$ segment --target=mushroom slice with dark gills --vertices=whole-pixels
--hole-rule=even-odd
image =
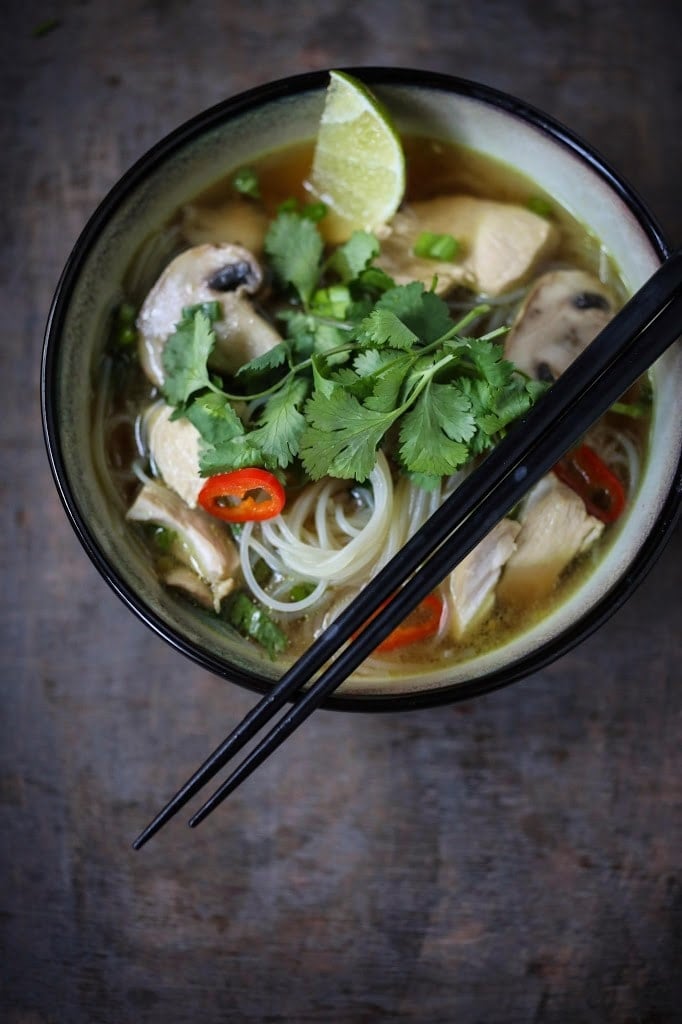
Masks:
[[[505,356],[532,377],[550,382],[558,378],[573,360],[578,356],[606,325],[616,312],[617,305],[612,292],[595,277],[583,270],[563,269],[545,273],[533,284],[520,309],[505,342]]]
[[[159,387],[163,386],[164,376],[162,357],[164,345],[181,319],[183,309],[189,306],[216,301],[220,303],[222,316],[213,325],[216,343],[210,362],[213,370],[233,374],[244,363],[266,352],[282,340],[274,326],[256,311],[250,299],[263,285],[263,275],[260,265],[250,251],[240,245],[226,244],[205,244],[193,247],[176,256],[159,277],[144,301],[137,320],[140,362],[148,378]]]

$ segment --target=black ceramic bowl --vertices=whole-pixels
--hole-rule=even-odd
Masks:
[[[100,360],[111,312],[120,299],[122,278],[135,252],[185,203],[214,182],[263,153],[315,136],[328,80],[327,72],[315,72],[275,82],[231,98],[199,115],[158,143],[123,176],[95,211],[74,248],[59,283],[47,325],[42,366],[42,410],[49,459],[62,502],[81,543],[109,585],[142,620],[169,643],[207,669],[239,685],[265,692],[280,672],[252,646],[163,587],[154,574],[109,482],[97,472],[91,445],[92,397],[97,388]],[[634,290],[650,276],[667,252],[662,235],[641,200],[597,154],[554,120],[511,97],[473,82],[427,72],[388,68],[350,69],[366,82],[389,108],[400,131],[459,142],[520,170],[588,226],[615,260],[629,289]],[[552,661],[590,633],[618,607],[640,581],[667,537],[679,506],[681,433],[677,404],[682,378],[682,357],[678,345],[654,367],[655,400],[650,454],[640,487],[614,542],[588,580],[552,613],[510,643],[456,666],[396,678],[352,677],[328,702],[329,707],[376,710],[423,706],[462,699],[511,682]]]

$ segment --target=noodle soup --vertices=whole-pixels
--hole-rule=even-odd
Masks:
[[[301,142],[252,161],[197,195],[148,238],[126,270],[96,393],[93,429],[95,461],[102,486],[127,522],[163,586],[228,642],[237,634],[278,667],[295,659],[458,485],[511,424],[496,405],[497,430],[473,424],[476,399],[494,375],[475,377],[485,359],[514,364],[503,384],[520,408],[546,387],[622,305],[627,289],[599,239],[528,178],[488,156],[439,140],[404,135],[408,190],[395,220],[376,236],[376,252],[353,276],[335,247],[327,244],[306,304],[283,274],[276,238],[282,224],[309,240],[314,229],[325,243],[325,221],[307,186],[313,145]],[[380,689],[387,677],[411,678],[469,661],[512,642],[568,600],[597,568],[635,497],[646,457],[651,414],[651,384],[644,380],[589,432],[576,456],[541,483],[362,667],[359,675]],[[330,392],[348,386],[338,409],[383,411],[388,425],[377,441],[372,466],[342,473],[338,454],[330,472],[320,472],[316,445],[324,443],[316,420],[285,442],[288,421],[323,403],[313,394],[316,382]],[[395,407],[420,386],[432,397],[407,425],[382,406],[378,380],[393,386],[387,368],[409,357],[401,343],[373,344],[361,319],[405,308],[403,298],[418,294],[432,315],[450,320],[453,345],[427,336],[396,391]],[[177,387],[165,346],[199,348],[201,332],[215,337],[203,383],[193,391]],[[449,412],[431,434],[424,423],[438,403],[466,402],[461,430]],[[528,250],[506,258],[501,269],[484,258],[490,239],[513,250],[520,233]],[[457,251],[446,258],[422,248],[424,236],[454,239]],[[206,496],[207,481],[229,476],[225,491]],[[444,365],[423,367],[429,348]],[[359,349],[349,349],[348,335],[364,339]],[[285,404],[283,380],[297,399]],[[460,230],[433,231],[434,220]],[[278,509],[276,483],[283,488],[283,505]],[[459,359],[462,377],[448,375]],[[223,432],[217,441],[213,429],[218,418]],[[442,389],[457,387],[457,402]],[[266,405],[277,394],[281,410]],[[243,477],[253,467],[266,475]],[[455,446],[470,444],[465,458]],[[242,190],[245,172],[252,191]]]
[[[301,541],[319,550],[316,534],[322,529],[331,553],[388,531],[360,573],[364,582],[397,539],[418,524],[468,470],[460,445],[479,462],[495,432],[506,430],[534,388],[546,386],[570,357],[571,319],[579,309],[592,329],[653,274],[669,250],[652,216],[615,170],[550,117],[481,84],[427,72],[375,67],[357,72],[390,111],[407,153],[407,199],[379,240],[381,254],[367,263],[367,239],[346,263],[339,255],[327,280],[309,279],[306,311],[287,276],[309,265],[311,234],[305,228],[305,260],[282,261],[282,237],[269,252],[259,250],[281,203],[315,204],[305,182],[330,74],[320,71],[264,85],[207,110],[160,141],[123,176],[94,212],[70,255],[50,310],[41,365],[41,405],[48,458],[64,508],[86,553],[114,591],[153,632],[202,667],[233,683],[266,693],[285,666],[351,595],[358,580],[321,581],[302,558]],[[576,474],[595,465],[583,451],[524,506],[511,511],[489,559],[478,559],[494,585],[466,591],[477,575],[464,569],[426,604],[397,645],[373,658],[328,698],[327,707],[371,710],[419,707],[465,699],[521,678],[562,655],[600,625],[636,588],[671,533],[680,501],[682,426],[678,413],[682,361],[679,346],[667,350],[638,389],[586,439],[610,474],[568,505],[578,511],[584,549],[558,572],[557,562],[536,573],[519,527],[553,501],[556,481],[577,494]],[[211,269],[218,289],[200,316],[174,307],[159,332],[150,295],[175,259],[222,236],[224,206],[239,198],[241,256]],[[498,204],[521,208],[537,244],[531,276],[509,275],[507,258],[485,270],[490,248],[473,242],[492,238]],[[364,466],[325,475],[318,441],[341,454],[358,416],[392,419],[402,390],[386,372],[377,391],[388,338],[404,346],[390,357],[404,388],[406,427],[399,418],[379,435],[357,433]],[[263,490],[232,481],[231,497],[210,485],[207,511],[196,501],[207,480],[228,468],[215,462],[219,434],[228,448],[255,443],[258,456],[242,468],[272,473]],[[333,366],[328,343],[316,357],[313,381],[304,373],[306,318],[311,314],[319,342],[323,301],[330,328],[352,320],[354,357]],[[236,372],[249,347],[217,346],[233,302],[257,319],[262,380]],[[240,546],[248,543],[254,579],[271,600],[309,602],[306,608],[261,609],[272,650],[247,633],[258,628],[260,598],[242,572]],[[304,457],[284,458],[298,418],[279,420],[269,402],[276,391],[291,413],[281,382],[288,372],[306,430],[293,443]],[[537,354],[535,324],[559,297],[564,322],[563,343]],[[246,530],[215,517],[216,505],[249,503],[268,501]],[[180,335],[190,339],[201,388],[184,396]],[[490,394],[495,418],[482,417],[480,400],[469,430],[466,417],[489,372],[499,376]],[[382,485],[374,464],[401,503],[401,514],[381,516],[375,498]],[[233,175],[255,170],[262,199],[234,192]],[[367,304],[368,326],[343,296],[368,269],[359,298]],[[320,515],[301,525],[292,518],[315,488]],[[156,435],[179,430],[198,441],[166,450]],[[343,400],[343,415],[325,416],[325,388]],[[169,343],[171,397],[158,373],[168,372],[159,341]],[[509,373],[492,355],[500,345],[519,369]],[[458,366],[461,395],[442,410]],[[405,268],[404,255],[418,243],[421,263]],[[220,412],[213,440],[202,410]],[[490,309],[473,317],[467,311],[480,295]],[[403,299],[415,292],[425,320]],[[422,487],[434,469],[442,471],[436,486]],[[533,311],[522,331],[515,327],[519,314]],[[540,291],[531,280],[553,272]],[[202,359],[213,334],[210,367]],[[405,293],[384,290],[388,277]],[[617,511],[608,524],[594,514]],[[285,558],[294,565],[277,579]],[[436,427],[445,440],[432,444]]]

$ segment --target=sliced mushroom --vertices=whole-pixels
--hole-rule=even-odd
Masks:
[[[577,555],[587,550],[601,535],[605,524],[587,513],[583,500],[551,472],[539,481],[524,500],[520,516],[521,530],[517,537],[516,548],[506,565],[497,589],[498,599],[513,604],[527,604],[546,597],[554,590],[562,573]]]
[[[164,345],[180,320],[185,307],[217,300],[222,307],[222,315],[213,326],[217,343],[211,357],[211,365],[220,372],[234,373],[242,364],[274,347],[282,340],[274,327],[254,309],[249,297],[258,291],[264,280],[259,263],[248,249],[232,244],[205,244],[188,249],[173,259],[163,272],[145,299],[137,320],[140,360],[145,373],[155,385],[162,386],[164,379],[162,356]]]
[[[542,275],[531,288],[506,339],[505,355],[530,376],[549,381],[556,379],[609,322],[617,308],[613,293],[594,276],[582,270],[555,270]]]
[[[394,217],[382,242],[382,251],[377,263],[400,284],[420,279],[428,288],[436,276],[436,292],[444,295],[456,285],[463,285],[474,291],[492,296],[501,294],[527,281],[542,259],[550,255],[558,242],[557,230],[550,221],[516,204],[486,200],[464,195],[438,197],[409,204]],[[423,232],[453,235],[462,246],[462,256],[451,263],[416,257],[413,251],[416,241]]]
[[[177,535],[178,542],[174,548],[175,555],[194,571],[210,588],[213,598],[214,607],[218,610],[223,597],[232,590],[235,584],[234,578],[239,566],[238,553],[229,535],[219,524],[200,508],[190,509],[178,495],[159,481],[148,481],[143,485],[126,516],[133,521],[154,523],[168,529]]]
[[[201,436],[195,426],[186,418],[172,419],[173,409],[161,400],[149,407],[143,418],[143,428],[149,453],[158,473],[168,487],[177,493],[190,508],[196,507],[198,494],[206,481],[199,474],[199,455]]]
[[[516,546],[515,540],[521,528],[520,524],[510,519],[503,519],[450,574],[448,582],[452,613],[451,619],[454,636],[458,640],[476,623],[480,622],[492,609],[495,599],[495,589],[504,566],[512,555]]]

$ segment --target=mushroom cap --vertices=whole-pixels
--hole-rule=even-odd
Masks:
[[[231,373],[244,362],[278,343],[280,338],[275,329],[254,310],[248,296],[255,294],[263,283],[263,273],[259,263],[250,251],[242,246],[230,243],[197,245],[182,252],[168,264],[148,294],[138,315],[139,353],[142,368],[152,383],[161,387],[165,378],[162,356],[165,343],[181,319],[183,308],[216,300],[221,304],[223,316],[213,325],[217,343],[215,364]],[[255,339],[252,347],[247,343],[250,335]]]
[[[556,379],[587,346],[606,325],[616,312],[617,304],[612,292],[596,277],[582,270],[562,269],[543,274],[531,287],[519,311],[505,342],[505,355],[531,377],[550,380]]]

